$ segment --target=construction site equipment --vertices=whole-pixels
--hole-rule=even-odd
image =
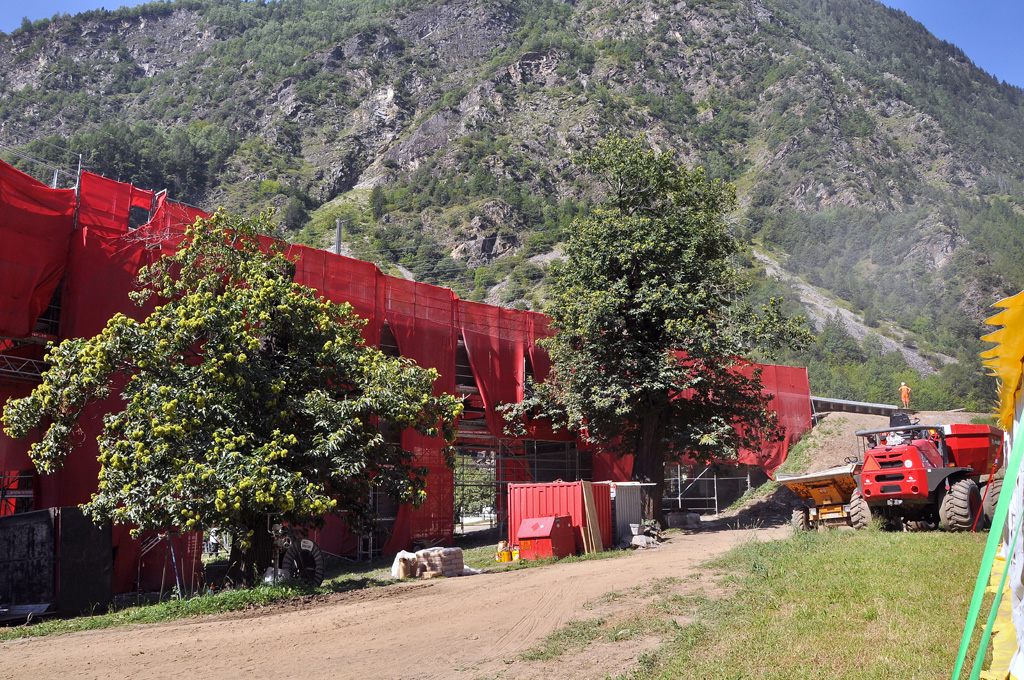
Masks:
[[[300,535],[293,530],[278,523],[270,525],[270,516],[268,515],[268,532],[273,536],[273,561],[266,574],[270,583],[276,584],[279,580],[298,579],[314,587],[319,587],[323,582],[325,567],[325,558],[319,546],[313,541]]]
[[[891,416],[888,430],[857,431],[865,451],[858,487],[873,512],[885,518],[891,523],[913,529],[931,528],[938,526],[947,531],[963,531],[980,528],[991,521],[1002,485],[1002,431],[989,425],[925,425],[911,421],[906,413]]]
[[[520,559],[527,560],[533,560],[547,558],[560,558],[575,555],[575,540],[570,516],[549,517],[524,519],[518,531]]]
[[[834,467],[820,472],[797,475],[778,474],[777,481],[788,488],[803,500],[803,506],[793,510],[793,524],[797,529],[804,530],[842,526],[850,526],[856,529],[865,528],[870,522],[871,513],[868,505],[858,491],[856,476],[861,468],[862,462],[851,462],[842,466]]]

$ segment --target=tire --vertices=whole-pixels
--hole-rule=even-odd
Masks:
[[[983,508],[987,524],[991,527],[993,520],[996,508],[1003,484],[1003,478],[997,478],[989,481],[986,486],[987,490],[983,502]]]
[[[939,514],[942,527],[945,531],[955,532],[962,531],[970,531],[978,513],[982,511],[982,504],[980,491],[976,483],[972,480],[962,478],[952,483],[948,491],[943,494],[940,501]]]
[[[800,507],[793,510],[792,517],[792,524],[796,531],[809,531],[810,528],[809,523],[809,518],[807,510],[808,509]]]
[[[854,529],[864,529],[871,523],[871,511],[869,505],[863,498],[859,492],[854,492],[849,503],[850,509],[850,521]]]
[[[306,542],[299,539],[294,539],[291,545],[285,552],[281,560],[281,567],[290,570],[293,578],[300,580],[314,587],[319,587],[322,583],[324,578],[325,562],[324,557],[319,547],[311,541]],[[307,543],[304,550],[303,543]]]

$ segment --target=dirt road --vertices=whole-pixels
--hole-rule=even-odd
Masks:
[[[521,661],[518,656],[570,621],[621,617],[643,611],[645,587],[656,581],[674,593],[719,596],[722,588],[698,566],[746,540],[769,540],[790,535],[790,527],[780,524],[789,518],[792,500],[783,493],[749,509],[749,515],[718,521],[693,534],[677,535],[658,549],[630,554],[626,557],[448,579],[402,583],[234,614],[0,644],[0,678],[62,679],[95,678],[290,678],[417,679],[460,679],[497,678],[521,680],[556,678],[603,678],[628,673],[642,653],[658,646],[657,639],[642,638],[612,643],[593,642],[584,651],[545,661]],[[859,453],[854,430],[883,428],[888,420],[879,416],[830,414],[811,437],[810,470],[823,469]],[[922,422],[969,422],[974,413],[921,413]],[[765,529],[727,529],[747,522]]]
[[[634,553],[626,557],[430,581],[408,582],[332,596],[326,602],[291,605],[260,611],[11,642],[0,644],[0,678],[246,678],[318,678],[403,679],[500,677],[505,678],[600,678],[628,671],[640,653],[657,645],[655,640],[591,646],[585,653],[545,662],[518,662],[517,656],[569,621],[615,615],[617,610],[634,606],[629,597],[601,597],[610,592],[637,591],[654,580],[674,577],[672,587],[685,594],[718,587],[698,574],[697,565],[743,541],[788,536],[791,529],[784,526],[751,530],[720,529],[676,536],[657,549]]]

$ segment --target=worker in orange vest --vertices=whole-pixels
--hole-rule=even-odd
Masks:
[[[909,408],[909,399],[911,388],[904,382],[902,382],[899,391],[902,402],[904,408]]]

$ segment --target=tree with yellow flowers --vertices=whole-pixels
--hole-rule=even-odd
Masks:
[[[88,404],[103,401],[120,389],[119,407],[106,414],[99,441],[99,488],[85,508],[97,520],[131,525],[141,530],[202,530],[215,525],[235,535],[231,573],[236,583],[251,584],[270,561],[268,518],[297,527],[316,525],[330,512],[341,513],[356,531],[372,528],[371,491],[383,491],[399,502],[418,504],[425,498],[425,469],[418,467],[412,454],[382,435],[382,426],[411,429],[452,442],[461,405],[454,397],[432,395],[436,371],[421,369],[407,359],[387,357],[361,340],[362,322],[347,304],[337,305],[293,281],[295,267],[278,245],[258,236],[273,227],[268,214],[250,219],[219,213],[190,227],[177,251],[141,272],[140,303],[153,294],[164,303],[142,322],[119,314],[93,339],[69,339],[50,350],[44,380],[28,397],[7,402],[3,416],[6,434],[21,438],[38,425],[46,425],[45,435],[29,452],[40,473],[58,470],[80,439],[79,420]]]

